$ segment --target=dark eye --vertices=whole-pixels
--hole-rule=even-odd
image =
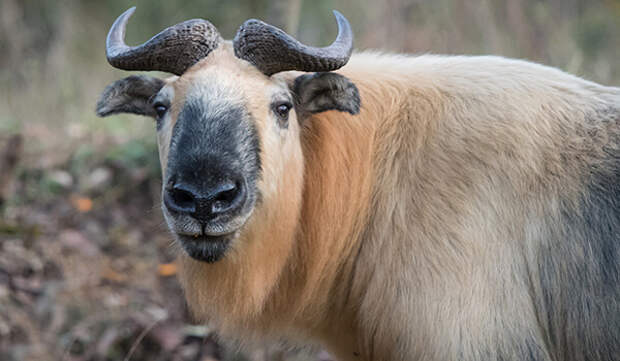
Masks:
[[[166,113],[168,109],[168,106],[162,103],[155,103],[154,106],[153,105],[155,111],[158,118],[162,118]]]
[[[293,105],[289,102],[278,102],[273,105],[273,109],[274,113],[278,116],[280,122],[285,123],[288,119],[288,115]]]

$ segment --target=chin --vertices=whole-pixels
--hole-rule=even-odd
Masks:
[[[177,240],[186,254],[195,260],[208,263],[214,263],[222,259],[227,252],[234,237],[234,234],[215,236],[209,236],[205,235],[193,236],[177,234],[176,235]]]

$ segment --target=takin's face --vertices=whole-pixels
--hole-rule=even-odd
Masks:
[[[312,114],[328,110],[338,110],[355,114],[359,112],[360,100],[357,88],[346,77],[333,73],[296,73],[288,72],[267,76],[249,63],[234,56],[230,43],[225,42],[181,76],[165,80],[144,76],[133,76],[117,81],[106,88],[98,104],[97,113],[102,116],[123,112],[147,115],[155,119],[158,132],[159,152],[163,175],[162,210],[170,230],[185,252],[194,259],[207,262],[216,262],[225,256],[228,250],[236,246],[246,231],[274,210],[269,207],[287,207],[287,202],[295,203],[302,195],[303,159],[300,141],[301,123]]]

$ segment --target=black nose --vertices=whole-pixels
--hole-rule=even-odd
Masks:
[[[194,218],[202,222],[206,222],[222,214],[232,214],[243,206],[246,194],[243,181],[224,180],[212,186],[199,189],[189,184],[180,183],[176,183],[166,189],[164,196],[164,204],[171,211],[184,214],[188,214]]]

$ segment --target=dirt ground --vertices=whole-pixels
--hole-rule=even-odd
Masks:
[[[63,160],[41,164],[42,154],[22,154],[24,138],[14,136],[0,139],[3,177],[0,182],[4,198],[0,223],[0,361],[27,360],[277,360],[326,359],[327,355],[313,355],[292,350],[285,351],[275,346],[263,346],[242,352],[220,345],[208,326],[193,323],[187,311],[179,284],[176,279],[175,251],[158,207],[160,185],[156,151],[153,144],[136,142],[103,152],[74,152]]]

